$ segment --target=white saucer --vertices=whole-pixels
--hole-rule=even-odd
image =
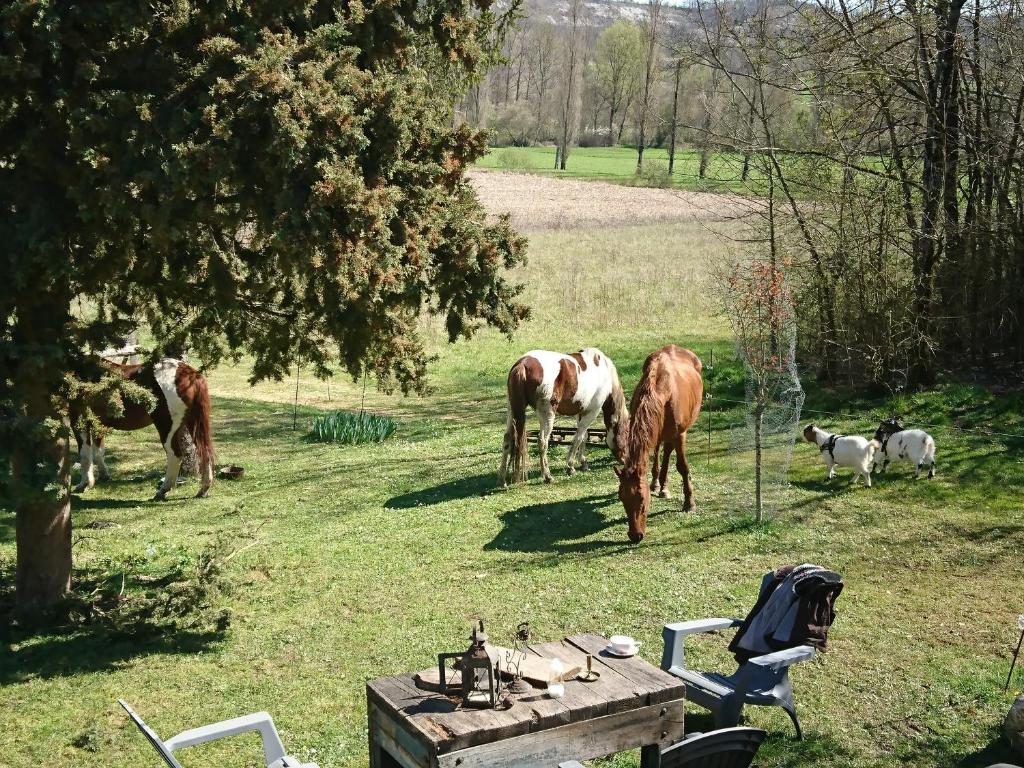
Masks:
[[[621,658],[628,658],[636,655],[639,650],[639,644],[636,644],[631,651],[623,653],[615,650],[611,645],[608,646],[603,650],[610,655]]]

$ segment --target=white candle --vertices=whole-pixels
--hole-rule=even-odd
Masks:
[[[564,670],[561,660],[555,658],[550,663],[550,671],[549,682],[547,691],[550,698],[561,698],[564,694],[564,685],[562,681],[562,677]]]

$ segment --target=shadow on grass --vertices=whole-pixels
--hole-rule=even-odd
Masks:
[[[757,756],[767,758],[774,756],[783,760],[780,764],[794,768],[851,765],[857,757],[856,753],[845,747],[836,739],[827,733],[814,732],[806,733],[802,740],[796,740],[791,731],[787,733],[772,730]]]
[[[139,657],[172,654],[198,654],[208,651],[223,639],[223,633],[216,631],[199,632],[185,631],[172,634],[145,637],[113,636],[101,628],[88,627],[74,632],[56,629],[43,633],[15,633],[9,630],[0,633],[0,643],[6,646],[3,660],[0,664],[0,686],[38,678],[62,677],[83,672],[103,671],[119,668]]]
[[[481,497],[493,494],[496,490],[496,473],[488,473],[459,478],[428,488],[409,492],[395,496],[385,502],[384,506],[388,509],[407,509],[422,506],[428,506],[458,499],[462,499],[474,496]]]
[[[620,514],[619,503],[614,493],[572,500],[530,505],[505,512],[500,516],[504,527],[493,540],[484,545],[484,550],[498,550],[508,552],[545,552],[562,554],[586,552],[614,547],[627,549],[633,546],[626,541],[624,520]],[[610,540],[581,540],[613,527],[621,534]],[[602,512],[611,505],[616,513],[611,519]]]
[[[790,485],[803,490],[822,493],[822,497],[829,497],[834,498],[861,489],[870,491],[859,478],[854,481],[849,474],[838,474],[834,479],[828,480],[824,478],[811,480],[803,479],[791,480]]]
[[[117,509],[135,508],[148,503],[159,504],[163,502],[153,502],[151,497],[132,499],[120,499],[98,496],[89,497],[76,494],[72,495],[72,511],[83,511],[87,510],[100,511],[107,511]],[[128,481],[123,485],[132,485]]]
[[[959,768],[980,768],[998,763],[1007,763],[1013,765],[1019,764],[1021,758],[1013,754],[1007,742],[996,730],[990,743],[985,747],[975,752],[959,756],[955,765]],[[944,750],[941,742],[935,745],[935,750],[940,753]]]
[[[754,764],[779,764],[789,766],[815,766],[839,766],[848,764],[842,760],[848,759],[851,764],[856,756],[854,752],[842,746],[829,733],[805,732],[803,740],[798,740],[784,715],[778,718],[779,724],[786,723],[778,729],[764,723],[761,717],[757,723],[741,721],[741,725],[768,729],[768,736],[758,753],[759,760]],[[704,710],[688,710],[685,717],[687,733],[707,733],[716,729],[713,716]],[[780,708],[758,708],[757,713],[771,712],[783,714]]]
[[[216,606],[223,578],[213,550],[198,557],[192,569],[178,565],[156,575],[131,573],[126,565],[109,570],[93,569],[75,572],[72,590],[65,598],[38,613],[29,614],[19,611],[16,603],[14,566],[0,568],[0,687],[36,678],[49,678],[118,668],[141,656],[176,653],[195,654],[209,650],[225,637],[231,622],[229,612]]]
[[[899,749],[899,756],[905,765],[941,765],[953,768],[985,768],[994,764],[1007,764],[1015,766],[1020,764],[1019,758],[1012,753],[1008,743],[1001,735],[998,728],[993,728],[991,732],[991,741],[984,747],[973,752],[958,754],[956,749],[950,747],[948,734],[929,732],[925,738],[909,740]]]

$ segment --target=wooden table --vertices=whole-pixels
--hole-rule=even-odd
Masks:
[[[567,681],[562,699],[550,699],[542,688],[516,697],[516,704],[506,711],[459,709],[455,700],[416,688],[412,673],[367,682],[370,768],[524,768],[528,766],[555,768],[561,761],[589,759],[641,746],[642,768],[658,768],[660,746],[683,738],[684,688],[681,681],[637,657],[622,659],[603,653],[608,639],[595,635],[579,635],[557,642],[529,645],[530,652],[542,657],[557,657],[585,668],[585,655],[590,653],[602,678],[594,683]]]

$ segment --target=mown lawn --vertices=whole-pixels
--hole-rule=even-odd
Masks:
[[[704,178],[699,177],[700,151],[680,147],[676,152],[673,174],[668,176],[668,150],[663,148],[649,148],[644,152],[645,174],[636,175],[637,155],[635,148],[623,146],[608,147],[572,148],[565,172],[554,169],[555,147],[551,146],[494,148],[476,164],[482,168],[536,173],[577,178],[589,178],[641,186],[675,187],[700,191],[731,192],[750,194],[757,191],[763,178],[753,164],[747,181],[742,180],[742,155],[734,152],[716,152],[711,154]]]
[[[408,400],[367,390],[366,407],[398,416],[398,437],[379,445],[344,447],[310,442],[304,433],[317,410],[360,407],[362,386],[342,379],[327,386],[300,377],[299,430],[292,431],[293,381],[247,388],[244,366],[212,372],[218,460],[245,466],[243,480],[216,483],[210,499],[193,500],[194,484],[179,488],[165,504],[147,502],[162,471],[162,453],[150,431],[110,438],[113,480],[75,503],[76,563],[82,571],[128,572],[128,595],[140,588],[136,574],[160,574],[219,539],[254,544],[227,563],[222,604],[232,610],[232,625],[224,637],[187,633],[149,640],[110,638],[93,625],[59,632],[4,630],[0,673],[0,766],[156,766],[158,760],[113,702],[123,696],[165,737],[183,728],[261,709],[271,710],[291,751],[326,768],[367,764],[364,683],[369,678],[428,667],[438,651],[460,648],[472,618],[483,617],[495,637],[508,637],[519,621],[530,619],[538,639],[584,632],[629,632],[644,642],[641,655],[657,664],[664,621],[746,612],[765,569],[809,560],[835,568],[847,579],[827,653],[793,672],[806,740],[797,744],[782,710],[751,710],[748,721],[771,731],[760,766],[974,766],[1005,758],[996,730],[1012,697],[1002,692],[1022,596],[1024,446],[1016,439],[949,432],[952,425],[1022,433],[1020,401],[952,385],[895,403],[912,422],[938,424],[939,477],[914,483],[902,466],[867,489],[840,480],[828,485],[815,448],[797,444],[788,488],[772,490],[775,519],[764,525],[750,522],[751,455],[731,450],[742,418],[730,400],[743,391],[727,334],[709,296],[705,265],[722,251],[697,224],[533,234],[528,296],[538,311],[512,343],[491,333],[448,347],[432,323],[424,331],[439,356],[431,371],[432,395]],[[630,391],[647,352],[670,340],[717,361],[707,380],[715,413],[709,455],[705,416],[690,444],[699,511],[683,515],[679,500],[655,500],[648,536],[640,546],[630,546],[608,455],[591,452],[593,470],[546,486],[536,480],[507,492],[494,489],[503,422],[504,373],[518,354],[535,346],[566,350],[597,344],[615,359]],[[821,424],[864,435],[891,404],[814,390],[807,404]],[[183,753],[188,766],[258,765],[255,738]],[[722,637],[695,642],[688,658],[697,666],[728,665]],[[14,557],[14,514],[0,509],[0,566],[8,578]],[[638,755],[627,752],[607,764],[635,767]],[[710,726],[695,709],[688,730]],[[622,258],[644,244],[647,259]],[[97,519],[118,527],[87,529]],[[655,268],[665,279],[642,281]]]

